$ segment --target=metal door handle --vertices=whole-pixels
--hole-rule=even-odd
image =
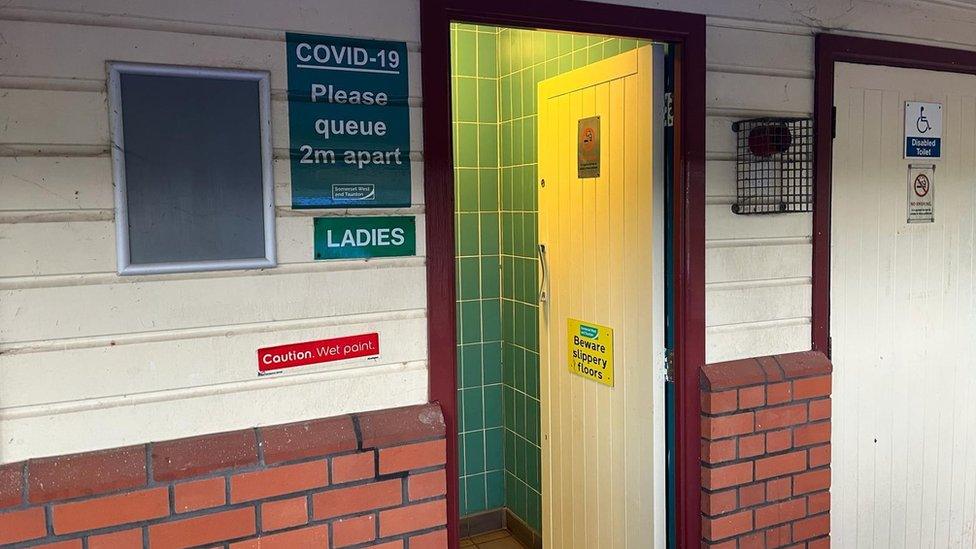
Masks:
[[[538,256],[541,267],[542,277],[540,281],[539,294],[539,299],[540,303],[545,303],[548,299],[547,291],[548,287],[548,269],[545,245],[540,243],[538,246]]]

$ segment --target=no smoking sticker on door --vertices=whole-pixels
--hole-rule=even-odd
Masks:
[[[907,223],[934,223],[934,179],[935,165],[910,165],[908,179],[908,200]]]
[[[568,346],[568,365],[570,372],[580,376],[608,386],[614,386],[613,335],[613,328],[569,318],[567,324]]]

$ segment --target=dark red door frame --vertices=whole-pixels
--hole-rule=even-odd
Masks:
[[[678,547],[691,548],[700,546],[700,411],[699,376],[705,355],[704,293],[705,289],[705,16],[572,0],[421,0],[421,50],[424,135],[424,174],[425,180],[430,400],[441,402],[448,431],[448,520],[450,547],[458,547],[458,493],[456,373],[454,189],[452,152],[449,25],[453,20],[499,26],[514,26],[635,37],[669,42],[677,46],[675,106],[674,250],[675,335],[677,431],[676,472]]]
[[[812,315],[812,348],[830,355],[830,243],[832,166],[834,115],[834,97],[835,63],[842,62],[971,74],[976,75],[976,52],[915,44],[829,34],[819,34],[816,39],[815,116],[816,129],[814,210],[813,216]]]

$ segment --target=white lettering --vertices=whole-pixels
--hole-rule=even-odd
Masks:
[[[318,98],[326,96],[328,90],[331,86],[326,87],[325,85],[316,83],[311,84],[311,99],[312,103],[317,102]]]
[[[392,229],[391,234],[391,241],[393,245],[398,246],[404,244],[405,240],[404,234],[404,230],[400,227]]]

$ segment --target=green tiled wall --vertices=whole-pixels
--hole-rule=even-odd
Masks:
[[[458,392],[460,495],[461,515],[468,515],[504,506],[504,440],[500,280],[497,93],[497,29],[455,24],[452,29],[452,79],[455,101],[453,106],[457,251]]]
[[[505,506],[537,532],[541,527],[541,465],[538,332],[537,217],[536,84],[544,79],[637,47],[637,40],[457,24],[452,27],[452,71],[455,144],[456,224],[458,239],[459,418],[462,516]]]

